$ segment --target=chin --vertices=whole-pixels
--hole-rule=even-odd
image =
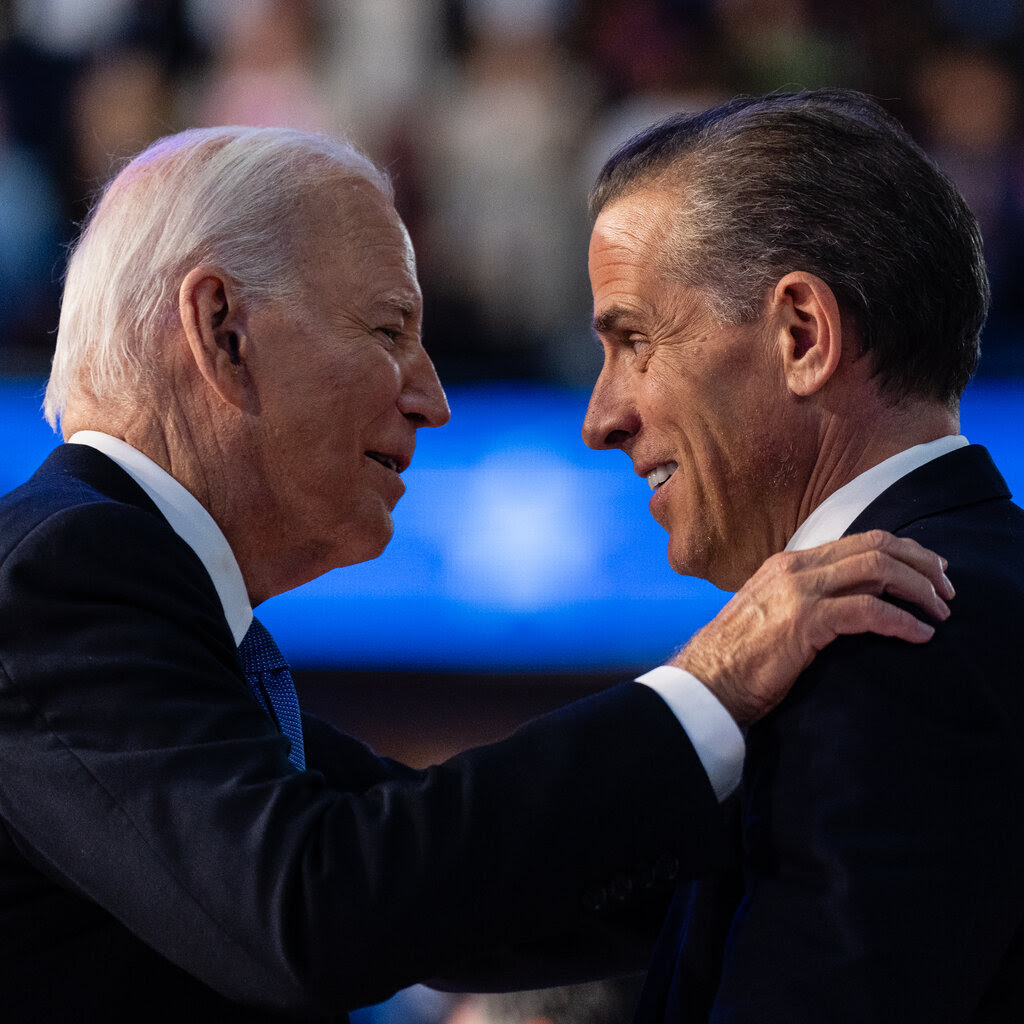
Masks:
[[[670,567],[679,575],[701,579],[724,591],[733,592],[739,589],[745,578],[738,580],[734,568],[721,559],[716,559],[714,551],[709,543],[701,544],[691,536],[677,539],[673,534],[669,540],[667,554]]]
[[[390,515],[386,515],[383,521],[377,521],[371,526],[367,525],[355,531],[355,538],[351,528],[345,531],[349,534],[349,541],[340,553],[334,567],[342,567],[376,559],[385,551],[393,535],[394,529]]]

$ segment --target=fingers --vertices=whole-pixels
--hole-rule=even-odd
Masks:
[[[934,628],[918,619],[913,614],[879,598],[866,594],[854,594],[829,599],[818,606],[822,616],[828,620],[828,630],[832,635],[865,633],[869,632],[900,639],[912,643],[926,643],[934,634]]]
[[[872,549],[846,558],[842,561],[822,570],[817,580],[818,592],[822,597],[866,593],[877,595],[887,593],[918,606],[938,621],[946,621],[951,610],[937,592],[933,579],[905,562],[880,551]]]
[[[887,554],[898,559],[930,580],[939,595],[948,600],[955,596],[955,589],[944,571],[948,568],[947,560],[910,538],[901,538],[877,529],[864,535],[866,541],[870,543],[877,542]]]
[[[879,529],[863,533],[855,534],[831,543],[797,553],[805,558],[803,565],[810,567],[815,565],[824,566],[830,563],[836,563],[847,558],[877,552],[897,560],[928,579],[938,595],[948,601],[955,596],[955,591],[945,572],[948,566],[946,560],[910,538],[900,538]]]
[[[769,558],[704,629],[698,632],[671,662],[690,671],[708,687],[741,725],[750,724],[780,702],[796,678],[821,650],[841,634],[873,633],[922,644],[933,636],[935,629],[911,613],[883,599],[885,593],[917,606],[938,622],[950,615],[947,602],[955,591],[945,575],[946,561],[914,541],[875,530],[803,551],[782,553]]]

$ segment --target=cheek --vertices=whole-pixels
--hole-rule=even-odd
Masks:
[[[661,391],[652,395],[643,421],[655,436],[666,441],[677,462],[688,470],[688,475],[698,477],[718,463],[723,448],[727,446],[728,440],[721,415],[707,396],[692,389],[677,388],[673,392]]]
[[[353,429],[359,431],[371,425],[381,416],[395,409],[401,392],[402,382],[402,369],[391,356],[382,351],[377,350],[337,376],[335,406],[340,415],[348,419]]]

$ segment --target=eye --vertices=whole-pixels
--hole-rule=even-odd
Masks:
[[[641,361],[646,361],[650,351],[650,341],[646,336],[638,334],[630,334],[626,340],[627,346],[632,349],[634,355]]]
[[[383,336],[392,345],[397,343],[402,333],[401,328],[391,327],[380,327],[375,330],[375,333]]]

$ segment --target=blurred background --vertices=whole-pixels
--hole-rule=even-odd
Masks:
[[[442,432],[425,432],[396,515],[396,539],[381,560],[326,576],[265,606],[262,615],[295,665],[305,703],[388,752],[420,764],[503,733],[523,717],[657,663],[718,609],[728,595],[672,574],[665,561],[665,537],[646,512],[647,488],[621,456],[585,450],[578,431],[600,355],[589,328],[586,191],[605,157],[634,131],[671,112],[704,107],[738,93],[836,84],[864,89],[882,100],[959,184],[983,227],[994,297],[980,372],[964,403],[964,431],[990,447],[1018,495],[1024,491],[1021,414],[1024,379],[1024,4],[1007,0],[567,0],[0,0],[0,485],[6,490],[24,479],[56,441],[38,414],[56,326],[65,251],[97,191],[125,159],[158,137],[192,125],[283,124],[347,135],[389,170],[417,251],[426,306],[425,341],[450,392],[453,420]],[[439,1019],[407,1002],[377,1017],[404,1022]]]
[[[986,338],[985,374],[1019,373],[1024,312],[1024,144],[1021,114],[1023,9],[1020,0],[867,0],[851,5],[826,0],[0,0],[0,370],[16,373],[45,373],[55,321],[63,250],[97,190],[126,158],[157,137],[190,126],[224,123],[286,124],[348,135],[394,175],[400,209],[416,245],[427,303],[426,341],[447,384],[504,378],[587,386],[598,363],[587,332],[586,189],[614,145],[668,112],[700,108],[740,92],[837,84],[861,88],[882,99],[958,182],[983,225],[996,299]]]

